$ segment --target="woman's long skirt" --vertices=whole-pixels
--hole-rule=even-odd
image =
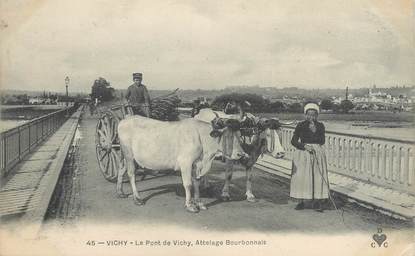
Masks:
[[[329,197],[329,185],[327,167],[327,163],[324,146],[316,144],[311,144],[315,150],[315,154],[312,154],[305,150],[296,150],[294,154],[290,192],[291,197],[299,199],[325,199]]]

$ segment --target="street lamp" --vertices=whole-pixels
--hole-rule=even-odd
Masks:
[[[68,76],[67,75],[65,79],[66,91],[66,106],[68,106],[68,99],[69,101],[68,96],[68,87],[70,80]]]

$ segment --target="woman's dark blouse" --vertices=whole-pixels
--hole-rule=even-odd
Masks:
[[[291,141],[291,144],[298,149],[302,150],[306,149],[304,147],[305,144],[318,144],[322,145],[325,144],[325,128],[322,122],[315,122],[316,128],[316,132],[314,133],[310,130],[309,125],[309,121],[306,120],[299,123],[298,124],[295,129],[294,134]]]

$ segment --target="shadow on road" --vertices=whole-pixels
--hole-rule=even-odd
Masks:
[[[177,191],[179,186],[181,186],[181,184],[177,184],[170,184],[162,185],[157,187],[146,189],[139,191],[140,193],[152,191],[157,191],[155,192],[150,194],[143,198],[144,203],[145,203],[152,198],[157,196],[160,195],[168,193],[172,193]],[[153,177],[156,178],[158,177]],[[165,174],[164,176],[166,176]]]

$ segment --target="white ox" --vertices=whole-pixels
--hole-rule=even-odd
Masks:
[[[172,169],[181,171],[182,180],[185,191],[185,206],[188,211],[193,212],[197,212],[201,209],[206,209],[205,205],[200,201],[199,194],[199,178],[207,173],[210,169],[215,156],[219,148],[219,140],[210,136],[212,129],[211,124],[199,121],[191,118],[179,121],[171,122],[164,122],[140,116],[132,116],[121,120],[118,126],[118,133],[122,152],[125,159],[125,164],[118,173],[117,188],[118,195],[122,197],[125,196],[122,190],[122,177],[127,170],[132,190],[134,202],[138,205],[144,204],[143,200],[140,196],[137,190],[135,180],[135,168],[134,159],[140,167],[153,170],[163,170]],[[191,191],[192,183],[194,188],[194,197],[196,205],[192,201]]]
[[[281,144],[281,136],[280,129],[269,129],[270,127],[279,128],[281,123],[275,119],[259,119],[248,113],[249,118],[256,119],[256,126],[263,126],[258,129],[259,134],[256,134],[251,137],[249,143],[242,144],[242,149],[248,154],[248,158],[238,161],[227,159],[225,159],[226,166],[225,173],[225,181],[221,196],[223,200],[227,201],[230,200],[229,187],[232,176],[233,166],[239,162],[245,167],[246,171],[246,193],[245,193],[247,201],[252,202],[256,201],[255,197],[252,191],[252,167],[263,153],[267,153],[276,158],[282,158],[285,153],[284,149]],[[240,119],[239,115],[228,115],[222,112],[214,112],[210,109],[201,109],[199,113],[193,118],[209,123],[217,117],[228,119]],[[208,183],[206,177],[205,183]]]

